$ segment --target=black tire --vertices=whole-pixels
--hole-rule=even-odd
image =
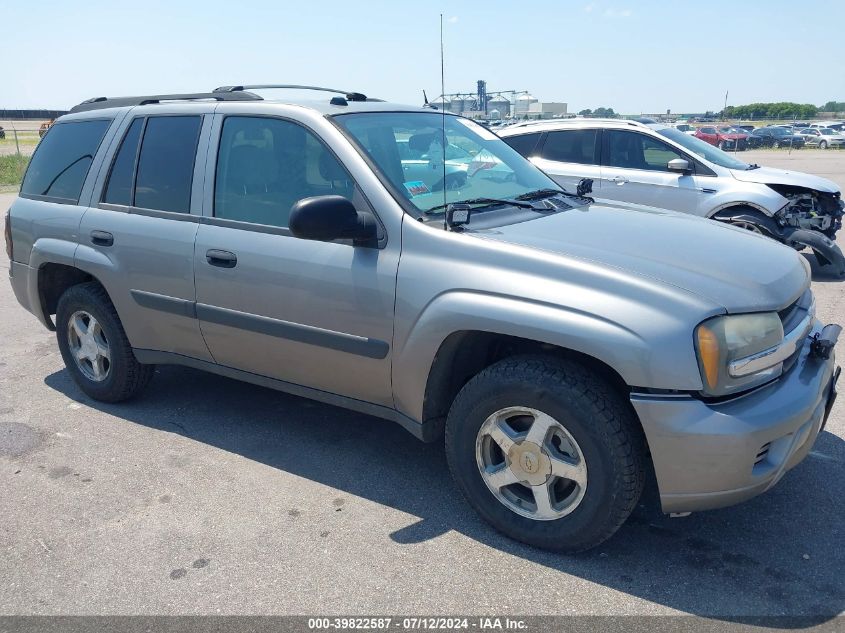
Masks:
[[[781,145],[779,141],[774,141],[772,145],[773,148],[775,149],[779,149]]]
[[[467,500],[479,514],[501,532],[517,540],[545,549],[574,553],[594,547],[612,536],[626,520],[639,500],[644,484],[646,456],[645,440],[639,422],[623,397],[592,372],[575,362],[538,356],[522,356],[503,360],[482,371],[466,384],[456,398],[447,417],[445,441],[447,458],[452,474]],[[559,421],[578,443],[586,464],[588,478],[583,498],[571,513],[555,520],[537,520],[518,514],[496,498],[483,479],[476,458],[476,437],[486,419],[493,413],[510,406],[522,406],[540,410]]]
[[[144,388],[152,377],[156,366],[140,364],[135,357],[114,306],[102,286],[95,281],[70,287],[59,299],[56,317],[56,333],[60,351],[68,371],[83,392],[95,400],[114,403],[132,398]],[[110,363],[104,380],[98,382],[87,377],[78,366],[70,349],[69,320],[77,311],[84,311],[96,318],[108,343],[110,354]]]
[[[726,145],[723,141],[719,141],[717,146],[718,148],[719,149],[725,151],[726,147]]]
[[[825,141],[821,141],[819,145],[819,148],[823,150],[826,150],[828,146],[827,142]]]

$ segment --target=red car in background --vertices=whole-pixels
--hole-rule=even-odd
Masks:
[[[723,150],[746,150],[748,146],[748,135],[739,133],[733,128],[725,126],[723,127],[705,126],[699,128],[694,136],[702,140]]]

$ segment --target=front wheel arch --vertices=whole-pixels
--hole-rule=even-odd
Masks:
[[[759,229],[757,232],[782,242],[782,233],[780,228],[775,219],[758,209],[748,205],[737,205],[722,209],[711,215],[710,218],[724,223],[744,228],[750,228],[744,225],[753,225]]]

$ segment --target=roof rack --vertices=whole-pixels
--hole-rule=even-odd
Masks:
[[[70,113],[82,112],[107,108],[153,104],[169,101],[213,100],[220,101],[246,101],[263,100],[260,96],[250,92],[242,91],[231,92],[216,91],[209,93],[200,93],[155,95],[128,97],[118,97],[114,98],[98,97],[86,100],[70,109]]]
[[[224,93],[231,94],[247,90],[280,89],[309,90],[326,92],[343,95],[347,101],[381,101],[377,99],[370,99],[362,93],[323,87],[300,85],[270,84],[257,84],[255,85],[245,85],[225,86],[219,87],[214,89],[213,93]]]

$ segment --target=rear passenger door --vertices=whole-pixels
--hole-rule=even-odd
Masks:
[[[204,161],[196,162],[197,149],[203,146],[210,128],[213,105],[209,104],[145,105],[130,111],[113,141],[106,161],[98,176],[91,205],[82,219],[76,257],[77,265],[97,277],[104,285],[114,303],[133,348],[169,352],[209,361],[211,357],[201,335],[194,311],[193,249],[201,212]]]
[[[392,406],[390,366],[396,276],[400,246],[399,234],[384,235],[379,248],[354,247],[350,241],[319,242],[295,238],[287,228],[291,206],[304,197],[334,194],[350,199],[360,211],[373,211],[351,174],[318,134],[298,120],[273,116],[257,116],[231,106],[229,114],[218,113],[212,130],[203,222],[197,235],[195,260],[197,313],[205,339],[217,364],[298,385],[385,406]]]
[[[579,181],[584,178],[594,179],[594,190],[598,196],[601,176],[601,170],[599,158],[600,138],[600,129],[573,129],[548,132],[531,160],[536,165],[544,171],[562,187],[571,192],[576,191]]]

